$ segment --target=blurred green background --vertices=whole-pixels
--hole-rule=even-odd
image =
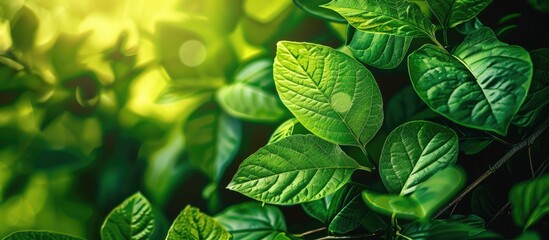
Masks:
[[[273,130],[291,116],[276,95],[272,78],[272,62],[277,41],[284,40],[313,42],[345,50],[346,24],[325,21],[306,13],[289,0],[0,0],[0,238],[18,230],[35,229],[55,231],[99,240],[99,230],[106,215],[128,196],[140,191],[152,202],[156,216],[156,239],[165,234],[170,223],[188,203],[213,216],[228,205],[251,200],[225,188],[242,160],[267,143]],[[498,37],[508,43],[526,46],[529,50],[547,46],[548,39],[530,24],[545,20],[547,15],[533,11],[527,1],[497,1],[478,16],[488,26],[502,30]],[[405,63],[389,71],[369,67],[379,84],[386,106],[384,127],[367,147],[373,158],[377,159],[385,137],[392,129],[410,118],[414,107],[424,107],[410,87]],[[311,229],[311,221],[299,206],[283,208],[290,232]],[[463,163],[471,176],[480,174],[490,162],[468,161],[464,159]],[[504,150],[495,146],[477,158],[491,159]],[[414,39],[411,50],[420,46],[428,40]],[[499,20],[517,12],[519,17],[503,23]],[[421,6],[425,14],[430,14],[423,0],[413,0]],[[244,95],[260,100],[252,102],[236,97]],[[374,180],[380,180],[374,175],[356,177]],[[495,178],[499,186],[503,178]],[[460,204],[464,208],[470,208],[469,204]]]
[[[307,15],[288,0],[115,0],[0,0],[0,238],[16,230],[35,229],[56,231],[96,239],[102,220],[111,209],[137,190],[143,192],[157,208],[157,214],[168,222],[188,203],[200,206],[210,213],[218,212],[226,202],[237,201],[231,195],[225,202],[221,193],[232,174],[224,174],[227,167],[235,168],[244,157],[266,143],[271,131],[290,115],[280,103],[272,85],[272,62],[276,42],[280,39],[316,42],[336,47],[342,45],[346,27],[343,23],[327,23]],[[225,111],[227,106],[219,104],[223,97],[218,91],[237,81],[249,81],[268,95],[276,114],[264,114],[262,118],[252,118]],[[228,152],[224,153],[216,149],[224,144],[222,134],[229,134],[233,138]],[[235,155],[238,162],[230,165]]]

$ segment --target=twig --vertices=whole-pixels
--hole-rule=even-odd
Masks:
[[[536,171],[535,174],[533,171],[533,176],[534,178],[538,177],[544,173],[546,169],[549,165],[549,158],[547,159],[545,159],[545,160]],[[488,226],[504,212],[510,205],[510,201],[507,201],[507,202],[491,219],[487,222],[486,226]]]
[[[354,235],[348,236],[328,236],[316,239],[317,240],[321,240],[340,239],[367,239],[381,236],[384,232],[383,228],[373,233],[363,234]]]
[[[498,217],[509,207],[510,203],[510,201],[507,201],[507,202],[487,223],[486,226],[487,227]]]
[[[531,172],[532,177],[536,176],[535,175],[533,167],[533,165],[531,153],[531,147],[532,146],[528,145],[528,154],[529,164]]]
[[[433,218],[437,218],[455,204],[460,201],[466,195],[497,170],[510,159],[517,152],[527,146],[532,144],[547,128],[549,125],[549,119],[546,119],[536,130],[534,133],[527,138],[513,145],[511,149],[501,158],[483,174],[465,189],[451,202],[436,214],[435,214]]]
[[[296,234],[293,236],[300,238],[304,237],[305,236],[319,232],[326,230],[326,227],[321,227],[321,228],[310,230],[300,234]]]

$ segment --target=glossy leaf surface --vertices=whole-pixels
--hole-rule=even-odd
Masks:
[[[337,144],[362,146],[372,139],[380,127],[383,121],[382,102],[380,91],[371,73],[358,62],[345,54],[325,46],[310,43],[284,42],[277,43],[277,53],[274,66],[274,77],[277,90],[282,101],[293,114],[309,131],[322,138]]]
[[[431,122],[423,121],[412,121],[398,127],[389,134],[384,145],[381,155],[379,166],[380,170],[380,174],[384,184],[390,193],[394,193],[405,195],[413,191],[417,185],[424,181],[438,171],[454,164],[457,160],[458,148],[458,139],[456,133],[449,128]]]
[[[354,56],[360,61],[364,63],[378,68],[389,69],[397,67],[402,61],[406,55],[407,52],[413,38],[412,37],[370,33],[352,29],[348,37],[350,40],[347,44]]]
[[[409,2],[404,0],[373,0],[369,1],[355,0],[335,0],[324,6],[341,14],[354,27],[359,30],[371,33],[377,33],[401,36],[418,37],[433,37],[435,33],[436,27],[422,13],[418,5]]]
[[[264,206],[256,202],[250,202],[232,206],[222,212],[215,217],[227,230],[229,232],[233,234],[234,239],[251,240],[256,240],[260,239],[269,240],[276,239],[277,235],[286,231],[286,224],[282,212],[276,207],[268,205]]]
[[[483,28],[468,35],[452,54],[438,47],[428,44],[409,55],[408,62],[408,67],[412,83],[416,91],[431,109],[460,124],[468,127],[493,131],[503,135],[507,133],[508,126],[524,100],[530,84],[533,70],[528,52],[519,46],[512,46],[498,41],[494,33],[489,28]]]
[[[286,205],[296,204],[319,199],[333,193],[343,186],[350,179],[352,172],[362,167],[343,152],[338,145],[323,140],[313,135],[293,135],[263,147],[246,159],[240,166],[236,174],[227,188],[241,193],[259,201],[273,204]]]
[[[492,2],[492,0],[427,0],[427,2],[432,11],[443,27],[447,28],[451,28],[459,24],[469,20],[473,18]]]
[[[350,183],[343,188],[337,191],[334,195],[328,209],[329,222],[328,227],[328,231],[342,234],[351,231],[360,226],[367,213],[368,209],[365,205],[360,194],[366,188],[360,184]]]
[[[181,239],[198,240],[227,240],[232,239],[231,234],[220,224],[214,219],[203,213],[198,209],[188,205],[177,217],[170,228],[167,235],[166,240],[177,240]]]
[[[549,49],[545,48],[539,49],[530,52],[534,68],[532,83],[528,92],[528,94],[524,102],[513,120],[513,124],[524,127],[527,126],[531,126],[537,119],[544,119],[548,116],[547,110],[547,106],[549,103]]]
[[[390,216],[394,213],[399,217],[411,219],[423,218],[427,218],[459,190],[465,182],[465,175],[463,171],[457,168],[449,167],[438,172],[425,181],[418,185],[414,192],[407,196],[392,194],[380,194],[365,190],[362,194],[364,200],[369,207],[376,211]]]
[[[154,229],[154,219],[151,206],[147,199],[140,193],[137,193],[127,199],[120,205],[115,208],[108,216],[105,220],[101,229],[101,238],[104,240],[108,240],[129,239],[134,240],[149,239]]]

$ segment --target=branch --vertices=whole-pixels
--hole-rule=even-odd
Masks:
[[[543,174],[549,165],[549,159],[546,159],[540,166],[533,175],[534,178],[536,178]],[[510,201],[507,201],[507,202],[487,223],[486,226],[487,227],[504,212],[510,205]]]
[[[322,228],[315,229],[308,231],[305,232],[300,234],[296,234],[293,236],[300,238],[301,238],[308,235],[322,231],[326,230],[326,227],[320,227]]]
[[[381,229],[373,233],[365,234],[361,234],[349,236],[328,236],[316,239],[317,240],[322,240],[341,239],[368,239],[376,237],[378,237],[384,234],[385,230],[383,229]]]
[[[546,130],[549,125],[549,119],[546,119],[536,130],[534,133],[527,138],[513,145],[513,147],[501,158],[483,174],[471,184],[463,191],[450,203],[437,213],[433,218],[437,218],[455,204],[459,202],[466,195],[475,188],[488,177],[496,171],[510,159],[517,152],[525,147],[530,145]]]

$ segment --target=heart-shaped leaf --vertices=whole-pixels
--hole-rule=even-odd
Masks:
[[[101,238],[104,240],[116,240],[121,239],[142,240],[149,239],[154,229],[154,218],[150,204],[146,198],[140,193],[136,193],[127,199],[120,205],[115,208],[106,218],[101,228]]]
[[[426,0],[427,3],[436,17],[444,28],[450,28],[454,27],[459,24],[467,21],[473,18],[492,2],[492,0]]]
[[[511,202],[513,219],[516,224],[526,229],[534,224],[544,216],[549,213],[549,190],[549,173],[539,178],[529,181],[520,183],[516,185],[511,189],[509,198]]]
[[[64,234],[52,232],[42,231],[20,231],[11,234],[1,239],[4,240],[83,240],[83,238],[80,238]]]
[[[277,54],[274,65],[274,77],[277,90],[282,101],[303,125],[307,129],[316,135],[333,143],[348,145],[363,146],[372,139],[381,126],[383,118],[381,94],[372,74],[358,62],[347,55],[328,47],[310,43],[283,42],[277,43]]]
[[[360,31],[350,27],[348,37],[350,40],[347,44],[354,56],[360,61],[364,63],[378,68],[387,69],[395,68],[401,63],[405,56],[413,38],[414,37],[371,33]]]
[[[224,173],[226,168],[232,161],[240,146],[242,135],[242,125],[240,121],[223,113],[215,103],[209,102],[196,109],[189,117],[184,125],[185,139],[191,163],[214,181],[219,181]]]
[[[228,240],[232,239],[231,234],[220,224],[214,219],[203,213],[199,209],[189,206],[187,206],[177,217],[170,228],[167,235],[166,240],[175,240],[186,239],[199,240],[203,239],[208,240]]]
[[[264,206],[256,202],[251,202],[232,206],[222,212],[215,217],[227,230],[229,232],[233,234],[234,239],[249,240],[263,239],[268,240],[275,239],[278,234],[286,231],[286,224],[282,212],[276,207],[268,205]]]
[[[397,193],[405,195],[415,190],[416,186],[431,176],[436,172],[449,166],[454,164],[457,160],[458,148],[458,139],[456,133],[451,129],[438,124],[426,121],[412,121],[398,127],[390,133],[386,140],[382,150],[381,157],[379,162],[380,174],[384,184],[390,193]]]
[[[396,214],[398,217],[410,219],[427,218],[459,190],[465,182],[465,174],[463,170],[453,167],[448,167],[435,174],[425,181],[417,185],[416,189],[409,195],[383,194],[376,193],[366,190],[362,194],[364,200],[370,208],[378,212],[388,215]]]
[[[430,108],[448,118],[462,125],[483,130],[489,130],[504,135],[513,117],[519,109],[526,96],[532,77],[532,64],[528,52],[521,47],[508,45],[498,41],[494,33],[488,28],[482,28],[468,35],[451,55],[443,49],[430,44],[425,45],[411,54],[408,59],[408,67],[411,80],[416,92]]]
[[[401,36],[418,37],[427,37],[434,38],[436,27],[422,13],[418,5],[405,0],[377,0],[373,1],[353,0],[335,0],[324,6],[337,12],[343,16],[352,26],[359,30],[371,33],[377,33]]]
[[[547,105],[549,105],[549,49],[544,48],[531,51],[530,53],[534,68],[534,71],[531,85],[526,98],[520,109],[513,119],[513,124],[524,127],[532,125],[537,119],[545,119],[547,116]]]
[[[263,147],[243,161],[234,177],[227,188],[241,193],[256,200],[272,204],[289,205],[320,199],[336,191],[347,183],[354,171],[363,167],[343,152],[338,145],[323,140],[313,135],[293,135]]]

